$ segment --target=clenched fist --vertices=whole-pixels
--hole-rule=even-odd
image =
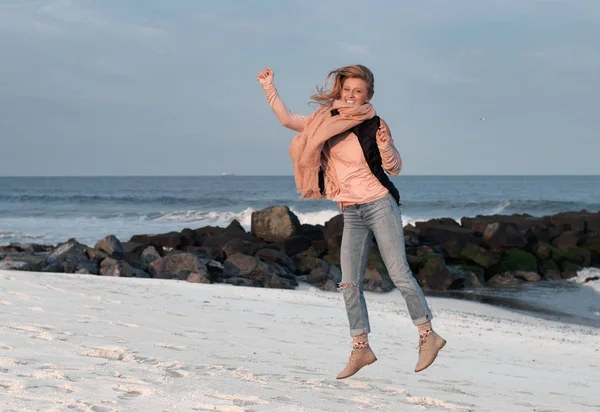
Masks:
[[[268,85],[273,83],[274,75],[274,71],[270,68],[265,68],[258,74],[257,78],[260,84],[264,86]]]

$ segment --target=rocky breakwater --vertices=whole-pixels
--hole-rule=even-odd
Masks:
[[[12,244],[0,248],[0,269],[73,273],[105,276],[174,279],[197,283],[224,283],[241,286],[293,289],[302,281],[324,290],[334,291],[341,279],[340,254],[343,219],[340,214],[323,225],[300,224],[298,218],[285,206],[274,206],[253,213],[249,233],[235,220],[227,227],[204,227],[153,235],[135,235],[123,243],[112,234],[100,240],[93,247],[82,244],[73,239],[55,246],[28,244]],[[526,215],[498,215],[463,218],[460,223],[448,218],[434,219],[404,227],[408,263],[420,285],[426,290],[445,291],[465,288],[492,287],[571,278],[583,267],[600,267],[600,214],[580,211],[541,217]],[[364,285],[366,291],[387,292],[394,288],[374,240],[368,261]]]

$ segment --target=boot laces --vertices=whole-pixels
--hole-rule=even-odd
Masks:
[[[426,331],[426,332],[419,336],[419,341],[418,346],[419,352],[422,352],[424,347],[424,342],[425,344],[426,339],[433,331],[434,330],[430,329]]]

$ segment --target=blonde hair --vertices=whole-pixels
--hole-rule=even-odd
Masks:
[[[369,99],[371,99],[374,93],[374,78],[373,74],[366,66],[360,65],[351,65],[332,70],[327,76],[323,87],[317,87],[317,93],[310,97],[312,100],[322,106],[330,105],[334,100],[342,98],[341,96],[343,81],[348,78],[358,78],[364,80],[368,86],[367,94]],[[330,90],[327,88],[330,78],[333,78],[333,85]]]

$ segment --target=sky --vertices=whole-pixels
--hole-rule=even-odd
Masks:
[[[600,3],[596,0],[419,0],[306,0],[220,1],[109,0],[0,0],[0,176],[140,175],[216,175],[224,172],[242,175],[292,175],[288,147],[296,132],[283,128],[270,109],[255,76],[267,65],[274,70],[276,87],[289,109],[299,114],[311,114],[310,97],[332,69],[349,64],[365,64],[375,74],[375,94],[372,101],[379,115],[386,120],[404,163],[403,173],[410,175],[600,174]]]

